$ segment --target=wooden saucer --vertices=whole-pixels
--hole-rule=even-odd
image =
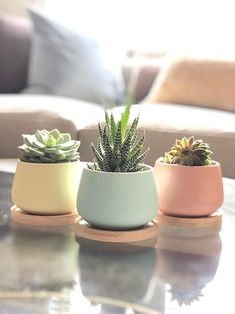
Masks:
[[[113,231],[109,230],[97,229],[93,227],[80,217],[76,223],[75,232],[77,237],[79,237],[102,242],[125,243],[144,241],[153,238],[157,236],[157,222],[155,219],[150,222],[144,226],[138,229],[130,230]]]
[[[36,215],[27,213],[18,208],[14,205],[11,209],[11,219],[15,222],[28,225],[52,226],[67,225],[74,224],[77,219],[79,216],[77,211],[72,212],[67,214],[59,215]]]
[[[209,216],[203,217],[175,217],[166,215],[159,211],[156,218],[157,219],[159,232],[163,232],[182,236],[186,235],[195,236],[202,236],[215,234],[221,230],[222,222],[222,212],[219,210]]]

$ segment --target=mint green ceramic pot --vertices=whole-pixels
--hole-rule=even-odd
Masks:
[[[84,167],[78,192],[77,204],[79,213],[83,219],[92,225],[99,228],[115,230],[120,230],[136,228],[144,225],[156,217],[158,205],[157,204],[157,194],[153,168],[150,166],[145,166],[145,170],[140,172],[126,173],[115,173],[90,170]]]

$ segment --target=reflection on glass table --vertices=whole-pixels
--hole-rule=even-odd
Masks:
[[[206,236],[185,237],[174,234],[159,233],[155,244],[148,242],[129,244],[112,244],[90,241],[75,237],[73,227],[63,228],[38,228],[11,223],[9,217],[9,212],[11,205],[10,191],[13,175],[6,173],[0,172],[0,250],[1,254],[0,263],[0,313],[7,314],[95,314],[113,314],[117,313],[128,314],[163,314],[234,313],[234,302],[235,256],[233,251],[235,235],[235,184],[234,180],[225,179],[225,202],[223,206],[224,215],[222,228],[221,232]]]
[[[219,264],[221,249],[221,242],[220,235],[216,234],[211,236],[194,238],[186,237],[181,237],[170,235],[159,234],[158,241],[158,255],[157,276],[166,283],[166,290],[171,297],[171,301],[177,301],[178,305],[191,305],[192,302],[199,301],[203,295],[202,291],[208,283],[212,281],[216,273]]]
[[[114,313],[126,313],[124,305],[130,309],[131,313],[145,313],[146,308],[151,309],[157,313],[162,313],[164,308],[164,286],[158,282],[155,276],[156,268],[156,263],[157,255],[154,247],[135,246],[126,244],[119,244],[101,243],[89,240],[79,239],[80,248],[79,255],[80,283],[83,294],[89,296],[95,300],[103,299],[107,302],[106,306],[111,311],[111,305],[116,303],[115,300],[119,301],[120,307],[116,308]],[[108,313],[104,307],[100,313]]]

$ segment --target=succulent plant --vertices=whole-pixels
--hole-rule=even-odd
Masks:
[[[195,289],[181,289],[183,290],[178,289],[175,291],[171,288],[170,293],[171,291],[172,297],[172,301],[177,300],[179,306],[186,305],[191,305],[192,302],[199,301],[200,299],[203,295],[200,290],[204,287],[195,287]]]
[[[22,135],[24,144],[18,147],[21,153],[20,161],[39,163],[49,163],[68,162],[77,161],[79,158],[79,153],[77,152],[80,142],[75,140],[71,140],[70,134],[66,133],[61,133],[56,129],[50,131],[44,130],[37,130],[34,135]]]
[[[91,146],[94,156],[94,164],[88,167],[93,170],[109,172],[136,172],[141,171],[145,168],[142,163],[149,150],[149,148],[142,153],[145,137],[144,133],[138,140],[137,124],[138,126],[139,117],[136,117],[128,130],[128,126],[131,104],[130,100],[126,104],[125,109],[121,116],[121,120],[115,121],[113,114],[109,114],[105,111],[105,123],[104,128],[98,123],[99,137],[97,147],[92,143]]]
[[[210,157],[212,153],[210,150],[209,145],[201,140],[194,140],[193,136],[188,138],[184,138],[180,140],[177,139],[175,143],[169,152],[165,153],[165,156],[158,159],[162,162],[172,164],[177,164],[187,166],[203,166],[212,164],[212,161]]]

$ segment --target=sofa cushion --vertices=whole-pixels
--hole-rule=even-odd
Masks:
[[[34,27],[34,34],[32,43],[29,70],[28,87],[25,92],[32,93],[39,93],[59,95],[73,97],[97,103],[102,103],[108,101],[114,103],[122,103],[124,92],[124,84],[121,72],[121,60],[110,45],[105,44],[93,37],[68,28],[56,21],[52,18],[34,9],[30,9],[30,14]]]
[[[154,165],[156,159],[164,155],[164,152],[169,151],[176,138],[188,137],[194,135],[196,139],[201,138],[210,144],[211,149],[214,153],[211,157],[220,162],[222,167],[223,175],[229,177],[235,178],[235,169],[234,165],[235,155],[235,113],[232,113],[204,108],[192,107],[187,107],[182,105],[172,104],[159,104],[148,104],[136,105],[132,107],[130,121],[140,113],[139,127],[140,131],[145,131],[146,137],[145,146],[150,147],[150,151],[145,160],[147,164]],[[92,156],[90,148],[90,141],[96,141],[97,137],[97,128],[96,123],[88,125],[79,132],[81,142],[85,142],[82,148],[82,155],[85,160],[92,160]],[[118,107],[113,110],[116,117],[120,117],[123,107]]]
[[[1,15],[0,18],[0,93],[14,93],[18,92],[23,89],[26,85],[28,65],[29,54],[30,50],[31,34],[31,23],[24,18],[13,17],[9,15]]]
[[[125,84],[129,89],[133,91],[134,97],[136,103],[140,103],[147,95],[150,89],[154,82],[156,77],[159,73],[165,56],[157,57],[154,58],[142,56],[132,56],[131,57],[127,56],[123,61],[123,73]]]
[[[32,95],[0,95],[0,158],[16,158],[19,154],[17,147],[22,143],[22,139],[21,135],[26,133],[33,134],[38,129],[49,129],[57,128],[63,132],[69,132],[74,139],[79,138],[79,130],[91,124],[96,124],[96,121],[102,120],[104,113],[103,109],[99,106],[94,104],[69,98],[52,96]],[[83,151],[83,145],[90,145],[86,143],[87,139],[84,138],[80,147]]]
[[[235,112],[235,61],[206,59],[186,58],[181,58],[179,59],[171,60],[162,70],[160,74],[155,81],[149,93],[143,102],[148,103],[162,102],[183,104],[201,106]]]

